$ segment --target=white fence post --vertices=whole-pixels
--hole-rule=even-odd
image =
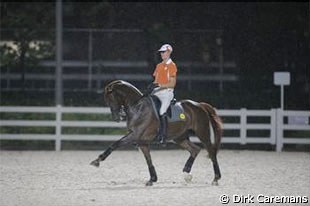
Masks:
[[[62,122],[61,124],[62,118],[62,110],[61,112],[62,108],[61,105],[57,105],[56,110],[56,126],[55,143],[55,149],[56,151],[60,151],[61,149],[61,132]]]
[[[277,110],[275,109],[271,109],[270,122],[271,126],[270,133],[270,143],[274,145],[276,144],[277,132]]]
[[[276,146],[276,150],[277,152],[281,152],[283,147],[283,134],[284,136],[283,131],[283,110],[281,109],[277,109],[276,114],[277,124],[276,129],[277,127],[277,133]]]
[[[247,123],[247,113],[246,115],[247,110],[244,108],[241,109],[240,124],[241,124],[240,131],[240,139],[241,137],[240,141],[242,142],[239,142],[243,145],[245,145],[247,141],[246,139]]]

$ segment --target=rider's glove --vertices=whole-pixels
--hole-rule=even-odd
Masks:
[[[157,87],[159,87],[158,83],[152,83],[148,85],[147,88],[147,94],[151,94],[153,90]]]

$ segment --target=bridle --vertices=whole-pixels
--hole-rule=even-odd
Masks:
[[[113,107],[109,106],[111,110],[112,113],[118,115],[119,119],[121,120],[125,120],[127,116],[128,112],[128,110],[130,107],[134,107],[138,105],[139,104],[141,99],[148,96],[142,95],[138,100],[133,103],[132,103],[128,105],[122,105],[124,104],[120,105],[117,109],[113,109],[111,108]],[[106,90],[107,93],[111,93],[111,92],[115,91],[114,85],[111,85],[107,87]]]

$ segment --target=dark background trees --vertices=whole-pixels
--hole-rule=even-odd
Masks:
[[[176,62],[181,61],[184,57],[194,60],[203,55],[206,61],[218,61],[217,57],[218,51],[208,44],[199,43],[199,38],[207,39],[207,36],[186,38],[184,33],[176,32],[182,30],[220,30],[224,49],[224,59],[235,62],[237,69],[233,72],[239,77],[239,81],[232,86],[225,84],[223,94],[213,88],[211,84],[207,87],[204,93],[194,96],[194,92],[179,91],[180,97],[209,98],[212,103],[223,108],[235,108],[239,107],[256,108],[270,108],[279,106],[279,88],[273,85],[273,71],[291,71],[291,85],[286,90],[287,108],[294,109],[306,109],[310,107],[309,65],[308,61],[309,51],[309,2],[230,2],[186,2],[182,3],[178,2],[87,2],[89,3],[64,1],[63,6],[63,28],[122,29],[142,29],[145,35],[143,40],[145,57],[149,63],[149,67],[144,73],[151,73],[153,66],[158,60],[154,52],[162,43],[169,42],[174,45],[176,49],[174,56]],[[1,47],[1,69],[2,73],[7,67],[15,68],[24,74],[26,69],[38,63],[41,59],[54,57],[55,7],[54,3],[21,3],[1,2],[1,40],[13,40],[18,50],[13,50],[7,45]],[[111,51],[125,60],[131,56],[139,45],[131,45],[129,41],[126,50],[116,49]],[[37,46],[30,46],[32,41],[37,41]],[[209,74],[210,70],[206,69],[205,74]],[[84,43],[76,41],[76,45]],[[111,37],[111,34],[104,34]],[[40,42],[39,40],[49,40]],[[25,81],[23,76],[21,81]],[[200,51],[195,53],[196,49]]]

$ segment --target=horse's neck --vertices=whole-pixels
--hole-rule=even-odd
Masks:
[[[142,96],[134,102],[128,107],[127,106],[126,113],[127,116],[129,120],[130,119],[134,116],[138,114],[139,115],[141,115],[141,111],[145,111],[144,110],[143,108],[148,107],[146,106],[151,105],[147,97],[144,97]]]
[[[126,91],[123,93],[123,97],[125,101],[126,107],[131,107],[135,105],[140,100],[142,96],[143,95],[133,91]]]
[[[126,100],[126,106],[131,107],[136,105],[141,98],[143,96],[137,96],[133,97],[129,95],[128,96]]]

